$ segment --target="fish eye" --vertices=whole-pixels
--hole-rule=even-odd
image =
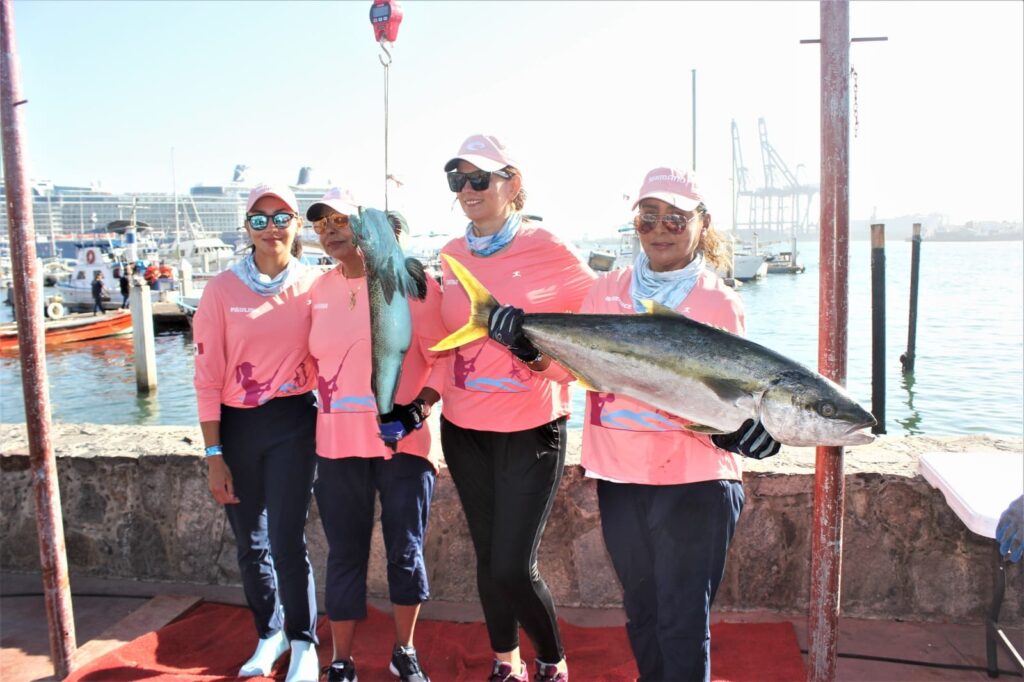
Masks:
[[[837,414],[837,410],[834,404],[828,401],[822,401],[818,407],[818,411],[821,416],[827,418],[833,417]]]

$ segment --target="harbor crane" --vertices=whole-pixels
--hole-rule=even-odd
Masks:
[[[810,208],[820,185],[801,183],[797,173],[792,172],[781,156],[769,142],[765,118],[758,118],[758,125],[764,181],[763,187],[752,186],[749,169],[744,165],[738,127],[734,119],[731,124],[734,193],[733,202],[734,230],[752,233],[785,235],[793,237],[813,233],[817,226],[810,223]]]

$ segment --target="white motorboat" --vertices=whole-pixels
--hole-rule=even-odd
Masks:
[[[91,310],[94,304],[92,293],[92,285],[97,273],[102,273],[104,286],[108,293],[103,297],[103,308],[108,309],[120,309],[122,299],[119,287],[119,278],[122,271],[129,265],[124,255],[102,246],[91,245],[79,247],[73,273],[69,279],[56,283],[55,288],[62,298],[65,307],[72,310],[82,309]],[[174,302],[178,295],[175,280],[157,279],[152,287],[153,302],[167,301]]]

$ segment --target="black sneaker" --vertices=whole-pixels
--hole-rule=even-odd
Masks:
[[[424,673],[419,664],[415,647],[411,646],[407,647],[396,645],[393,652],[390,664],[390,672],[397,677],[403,682],[430,682],[429,677]]]
[[[352,660],[346,661],[333,661],[330,666],[326,668],[326,682],[357,682],[356,668]]]

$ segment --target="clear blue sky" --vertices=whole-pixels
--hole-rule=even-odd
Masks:
[[[659,164],[691,164],[691,69],[697,69],[697,166],[720,224],[730,223],[731,118],[739,122],[746,165],[760,179],[757,118],[765,117],[771,142],[801,179],[818,180],[819,102],[819,47],[798,44],[820,32],[817,2],[487,2],[407,2],[391,73],[391,170],[407,183],[390,201],[404,208],[416,230],[456,231],[464,224],[445,185],[441,167],[468,134],[487,131],[505,139],[520,159],[530,197],[527,206],[565,234],[605,236],[629,215],[623,194],[635,194],[645,171]],[[296,180],[300,166],[312,166],[320,180],[349,186],[365,204],[383,203],[383,75],[368,19],[369,2],[112,2],[21,0],[14,3],[27,126],[26,147],[32,176],[64,184],[99,182],[110,191],[172,190],[172,147],[179,192],[196,183],[226,183],[236,163],[250,165],[250,179]],[[852,2],[851,31],[854,36],[889,36],[889,42],[853,45],[850,59],[857,72],[858,136],[851,140],[851,217],[935,212],[957,221],[1024,219],[1024,2]]]

